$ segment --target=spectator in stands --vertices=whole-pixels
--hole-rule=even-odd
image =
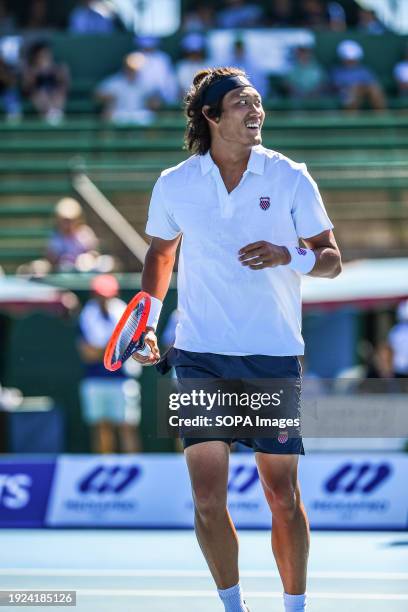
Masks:
[[[190,32],[181,40],[181,46],[183,53],[183,58],[176,64],[176,72],[178,84],[180,92],[180,97],[184,97],[184,95],[190,87],[194,76],[197,72],[203,70],[208,64],[205,58],[206,57],[205,48],[205,40],[202,34],[198,33]]]
[[[48,11],[47,4],[46,0],[32,0],[28,4],[23,27],[26,30],[31,30],[36,32],[40,32],[48,29],[50,25],[48,19]]]
[[[385,108],[385,98],[381,87],[372,71],[361,63],[363,56],[363,50],[357,42],[350,40],[343,40],[338,46],[337,53],[341,63],[332,71],[332,82],[335,89],[339,96],[342,106],[347,110],[354,111],[360,109],[366,101],[375,110],[380,111]]]
[[[14,18],[11,14],[9,10],[9,6],[8,5],[7,0],[0,0],[0,37],[9,35],[14,33],[16,26]]]
[[[104,1],[100,0],[81,0],[76,8],[72,12],[69,19],[69,24],[68,28],[71,33],[78,34],[108,34],[114,31],[116,27],[115,18],[116,17],[111,5]]]
[[[99,255],[97,251],[98,247],[98,240],[92,229],[84,223],[83,210],[79,203],[74,198],[64,198],[57,203],[55,210],[56,228],[50,239],[47,250],[47,258],[53,266],[54,271],[77,271],[81,269],[80,262],[81,256],[85,255],[95,259]]]
[[[268,25],[276,27],[293,27],[293,0],[269,0],[267,13],[268,15]]]
[[[297,18],[296,20],[299,26],[314,29],[324,29],[328,27],[329,20],[326,7],[322,0],[301,0],[297,5]]]
[[[0,106],[2,106],[6,115],[6,119],[10,121],[18,121],[21,117],[22,112],[20,98],[17,83],[17,76],[15,72],[4,59],[0,55]]]
[[[403,59],[394,66],[393,72],[394,78],[396,83],[399,96],[404,98],[408,96],[408,44],[405,49],[405,54]]]
[[[149,82],[143,69],[146,62],[145,54],[138,52],[133,52],[124,57],[122,70],[101,82],[96,90],[96,97],[104,106],[103,114],[105,119],[118,123],[149,124],[154,118],[154,114],[151,109],[155,104],[155,90]]]
[[[140,384],[128,375],[124,367],[114,373],[104,369],[103,360],[105,348],[116,324],[126,308],[126,304],[118,298],[119,286],[115,277],[110,275],[100,275],[93,278],[91,285],[92,297],[85,305],[79,317],[79,336],[78,349],[85,367],[85,372],[80,388],[81,404],[84,419],[91,429],[91,441],[92,451],[96,453],[110,453],[119,452],[132,453],[141,451],[141,446],[138,428],[141,415]],[[136,372],[140,376],[142,368],[140,364]],[[133,368],[133,359],[129,365]],[[118,446],[116,440],[116,433],[118,438]]]
[[[362,32],[370,34],[379,35],[385,34],[386,30],[384,26],[378,19],[374,10],[364,8],[360,8],[359,13],[357,28]]]
[[[177,100],[177,83],[175,71],[170,56],[159,48],[159,41],[156,37],[150,36],[137,37],[136,42],[140,50],[144,55],[146,60],[142,69],[142,74],[144,82],[149,89],[153,91],[155,95],[154,106],[158,109],[162,103],[169,104],[174,104]],[[153,99],[149,104],[153,105]]]
[[[227,65],[243,70],[248,76],[254,86],[263,98],[267,98],[269,96],[270,92],[268,77],[265,71],[260,67],[258,62],[251,58],[248,52],[244,42],[240,37],[234,41],[231,55],[226,62]]]
[[[347,22],[346,13],[342,5],[338,2],[334,1],[330,1],[327,5],[327,16],[328,14],[329,27],[331,31],[345,31],[347,28]]]
[[[388,342],[392,355],[392,367],[393,375],[397,378],[403,378],[408,379],[408,300],[404,300],[398,305],[396,315],[397,322],[390,331],[388,337]]]
[[[215,14],[214,7],[206,2],[198,2],[193,9],[188,11],[185,15],[183,21],[183,28],[184,30],[193,32],[204,31],[204,32],[215,27]]]
[[[264,12],[262,7],[258,4],[247,3],[246,0],[224,0],[225,8],[218,13],[217,18],[217,26],[223,28],[244,28],[255,27],[261,25],[264,18]]]
[[[66,65],[58,64],[54,60],[52,52],[48,44],[44,42],[36,42],[30,49],[28,55],[28,62],[23,71],[23,89],[40,115],[49,123],[55,125],[61,122],[63,118],[69,81],[69,73]]]
[[[294,101],[299,101],[300,103],[304,100],[317,98],[324,93],[327,83],[327,78],[324,70],[315,58],[311,46],[301,45],[294,50],[294,60],[292,65],[285,77],[285,84],[290,98]]]

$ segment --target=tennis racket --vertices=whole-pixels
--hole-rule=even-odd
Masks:
[[[129,303],[126,309],[115,328],[105,350],[104,359],[104,365],[107,370],[114,371],[120,369],[127,359],[135,352],[146,350],[147,355],[149,350],[144,341],[146,327],[151,305],[151,297],[145,292],[141,291],[135,295]]]

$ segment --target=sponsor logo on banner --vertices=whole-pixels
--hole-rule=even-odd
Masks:
[[[128,527],[188,527],[193,525],[192,511],[186,511],[185,499],[191,496],[188,480],[188,474],[183,457],[162,455],[154,456],[135,455],[119,456],[63,456],[58,459],[55,482],[51,496],[47,518],[47,525],[51,526]]]
[[[109,466],[99,465],[92,469],[90,473],[86,474],[83,479],[78,482],[78,488],[81,493],[94,493],[102,495],[107,493],[118,494],[127,489],[141,474],[141,467],[136,465],[124,466],[117,465]]]
[[[323,527],[339,529],[356,528],[405,528],[407,523],[408,499],[407,490],[403,483],[408,465],[408,457],[400,455],[382,457],[362,455],[337,457],[326,455],[324,463],[320,458],[312,457],[303,463],[301,471],[302,492],[312,527]]]
[[[335,493],[340,491],[346,494],[351,494],[357,492],[366,493],[370,493],[374,491],[384,483],[390,476],[392,472],[391,466],[387,463],[382,463],[378,464],[365,462],[363,463],[347,463],[343,465],[331,475],[329,477],[323,485],[328,493]]]
[[[56,483],[53,492],[52,501],[55,505],[55,495],[59,501],[59,511],[68,521],[77,524],[86,524],[90,522],[96,525],[114,522],[122,523],[130,522],[139,505],[138,484],[143,476],[143,469],[138,463],[131,459],[115,457],[114,459],[90,458],[85,458],[81,461],[72,461],[68,458],[59,459]]]
[[[54,469],[54,463],[35,463],[31,464],[8,461],[0,464],[0,527],[38,527],[43,525]]]

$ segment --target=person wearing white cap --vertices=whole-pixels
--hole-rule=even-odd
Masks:
[[[361,63],[364,56],[363,50],[359,43],[352,40],[344,40],[337,46],[337,54],[340,60],[340,64],[333,69],[332,76],[332,82],[334,87],[340,98],[341,105],[347,110],[354,111],[363,107],[366,102],[373,110],[381,111],[385,109],[385,98],[381,87],[373,71]]]
[[[147,57],[141,52],[133,52],[124,57],[121,71],[106,78],[98,85],[95,94],[96,99],[103,104],[103,114],[104,118],[116,123],[130,123],[146,125],[152,122],[155,116],[151,109],[151,99],[155,96],[155,91],[151,84],[147,82],[143,72]]]
[[[81,206],[78,201],[69,197],[60,199],[55,207],[55,229],[50,238],[47,247],[46,257],[53,267],[55,271],[63,272],[76,271],[79,257],[84,254],[89,254],[98,255],[99,241],[91,227],[86,224],[83,217],[83,211]]]

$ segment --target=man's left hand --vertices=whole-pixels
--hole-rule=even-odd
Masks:
[[[275,267],[281,265],[287,265],[290,261],[290,255],[286,247],[275,245],[266,241],[258,241],[247,245],[240,249],[238,253],[238,257],[243,266],[247,266],[255,271],[269,267]]]

